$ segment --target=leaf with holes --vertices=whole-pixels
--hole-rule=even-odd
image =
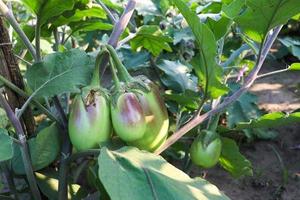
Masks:
[[[193,199],[204,199],[217,200],[230,199],[223,194],[216,187],[205,180],[200,178],[192,179],[186,174],[167,162],[160,156],[143,151],[139,151],[137,148],[131,147],[124,147],[117,151],[112,151],[106,148],[102,148],[98,158],[99,170],[99,177],[110,197],[114,200],[123,200],[142,199],[146,200],[159,199],[170,199],[174,200]]]
[[[42,62],[36,63],[27,70],[26,74],[27,82],[30,87],[34,92],[36,96],[50,97],[56,95],[66,92],[80,92],[79,87],[88,85],[89,84],[94,66],[94,59],[86,54],[85,52],[78,49],[74,49],[61,53],[55,53],[47,55]]]

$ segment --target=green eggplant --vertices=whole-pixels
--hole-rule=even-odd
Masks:
[[[116,133],[120,138],[126,142],[130,142],[142,138],[145,133],[146,129],[146,121],[143,109],[136,94],[130,92],[127,93],[119,94],[116,100],[115,105],[111,104],[111,114],[113,127]]]
[[[193,163],[199,166],[206,168],[210,168],[217,164],[221,153],[222,148],[222,144],[221,140],[217,135],[217,133],[212,131],[207,130],[203,130],[200,134],[193,142],[190,149],[190,156]]]
[[[135,94],[136,100],[138,100],[139,104],[142,109],[142,113],[144,117],[145,121],[146,127],[143,134],[141,133],[141,129],[131,129],[131,134],[134,135],[138,133],[141,137],[134,140],[129,141],[124,140],[130,145],[135,146],[143,150],[154,151],[163,144],[166,139],[168,135],[169,122],[168,113],[166,107],[157,87],[154,83],[144,76],[132,77],[119,59],[115,51],[111,46],[107,46],[107,50],[110,52],[111,58],[114,62],[111,61],[112,71],[115,75],[116,78],[114,80],[118,78],[115,71],[117,70],[118,74],[123,82],[122,88],[123,92],[130,92]],[[118,124],[118,119],[117,121],[113,116],[112,120],[113,124]],[[115,128],[116,133],[122,138],[118,132]],[[118,84],[117,88],[120,88],[120,84]],[[114,65],[116,65],[116,69],[114,69]],[[117,80],[115,83],[119,81]]]
[[[109,140],[111,134],[111,130],[110,113],[109,104],[105,96],[102,95],[97,92],[92,91],[84,101],[81,95],[76,96],[71,107],[68,126],[69,130],[69,134],[71,142],[75,148],[79,151],[97,147],[100,144]]]
[[[97,147],[102,143],[106,142],[110,139],[111,133],[110,108],[109,103],[106,96],[102,93],[98,91],[90,90],[90,91],[84,100],[81,95],[76,95],[71,106],[68,125],[70,140],[74,147],[79,151],[85,150]]]
[[[144,150],[153,151],[162,145],[166,139],[168,135],[169,122],[168,113],[163,100],[160,95],[158,87],[154,83],[145,77],[141,77],[143,83],[151,90],[148,92],[140,92],[138,95],[138,99],[139,99],[144,112],[147,125],[147,128],[143,137],[142,138],[131,143],[133,145],[139,148]]]

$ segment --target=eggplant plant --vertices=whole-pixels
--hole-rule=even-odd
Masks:
[[[163,0],[159,1],[149,0],[64,0],[24,0],[11,2],[0,0],[0,61],[1,65],[0,76],[1,87],[0,104],[2,108],[0,134],[0,171],[6,179],[3,190],[0,183],[0,199],[104,199],[121,200],[131,199],[230,199],[222,191],[202,178],[192,178],[187,174],[193,164],[201,168],[211,168],[218,164],[235,178],[253,175],[252,163],[240,153],[234,136],[238,134],[246,141],[275,138],[275,133],[266,129],[300,121],[300,113],[264,113],[255,105],[255,96],[247,91],[257,79],[284,71],[283,70],[261,75],[261,69],[276,39],[288,20],[297,20],[300,13],[300,0],[227,0],[221,1]],[[168,163],[174,159],[179,160],[185,167],[180,169]],[[300,70],[300,63],[291,63],[287,70]]]

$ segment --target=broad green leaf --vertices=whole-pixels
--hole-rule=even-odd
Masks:
[[[236,129],[238,130],[250,128],[270,128],[283,126],[288,125],[292,123],[296,123],[300,122],[300,112],[290,113],[292,114],[287,114],[280,112],[276,112],[272,113],[269,113],[262,116],[256,119],[248,121],[249,122],[239,122],[235,128]]]
[[[194,109],[195,110],[199,108],[200,96],[199,94],[193,91],[187,90],[186,90],[182,93],[173,93],[173,91],[167,90],[164,95],[165,99],[166,100],[173,101],[182,106],[190,109]]]
[[[232,21],[228,18],[224,16],[221,16],[221,18],[217,20],[215,20],[211,18],[208,17],[206,23],[212,31],[213,32],[216,39],[217,40],[218,40],[224,36],[228,31],[232,23]]]
[[[235,19],[238,24],[247,36],[248,36],[252,39],[258,42],[262,42],[268,31],[275,27],[279,25],[284,24],[292,17],[300,12],[300,0],[246,0],[246,5],[248,6],[245,12],[240,16]]]
[[[280,38],[278,39],[288,50],[291,54],[299,59],[300,59],[300,40],[295,39],[290,37],[286,37],[284,38]]]
[[[192,179],[186,174],[167,162],[162,157],[144,151],[140,151],[136,148],[132,147],[124,147],[117,151],[111,151],[106,148],[102,148],[98,159],[99,169],[99,177],[105,188],[112,200],[126,200],[141,199],[145,200],[162,199],[182,200],[187,199],[208,199],[212,200],[219,199],[229,199],[216,188],[216,187],[205,180],[200,178]]]
[[[172,39],[168,36],[164,35],[164,34],[157,25],[145,25],[141,27],[140,27],[136,34],[136,35],[132,40],[131,38],[130,44],[133,50],[138,50],[142,48],[146,48],[148,50],[155,56],[157,56],[164,50],[171,52],[172,50],[168,43],[172,42]]]
[[[59,185],[58,174],[49,172],[45,172],[39,173],[40,172],[35,172],[37,183],[40,189],[45,196],[50,200],[56,200],[58,196],[58,187]],[[68,184],[68,190],[67,199],[70,200],[74,200],[74,197],[79,190],[80,189],[80,185],[74,184]]]
[[[209,29],[207,25],[200,22],[200,20],[196,14],[190,10],[188,6],[181,0],[173,0],[173,1],[182,14],[192,30],[193,33],[199,46],[199,52],[198,56],[194,59],[193,66],[199,79],[199,82],[206,92],[206,89],[208,94],[211,98],[216,98],[227,93],[227,88],[222,84],[221,79],[221,68],[217,65],[215,59],[217,54],[217,50],[216,41],[213,32]]]
[[[91,19],[91,20],[82,21],[76,22],[71,23],[70,26],[71,27],[73,32],[71,33],[74,34],[74,33],[79,31],[86,32],[100,30],[111,30],[113,27],[113,25],[106,23],[102,22],[98,20]]]
[[[0,128],[0,158],[0,162],[11,159],[13,156],[13,145],[12,147],[13,142],[9,135],[8,136],[7,130]]]
[[[28,144],[31,158],[32,162],[33,168],[36,171],[45,168],[55,160],[59,154],[60,150],[59,130],[56,124],[54,123],[51,125],[41,130],[37,135],[37,136],[28,140]],[[19,174],[23,174],[25,173],[24,166],[19,146],[15,145],[14,146],[14,156],[12,160],[12,166],[15,173]]]
[[[81,21],[87,18],[95,18],[106,19],[106,14],[104,10],[100,7],[97,7],[96,6],[83,10],[81,10],[77,9],[72,16],[59,16],[53,23],[53,25],[57,27],[63,25],[69,24],[71,22],[76,22]]]
[[[63,2],[60,0],[22,0],[25,5],[37,16],[39,20],[41,25],[45,24],[47,21],[48,20],[53,17],[58,16],[67,10],[71,10],[73,8],[74,4],[74,0],[64,0]]]
[[[238,178],[242,176],[251,176],[253,175],[252,166],[251,162],[244,157],[239,151],[239,149],[235,141],[231,139],[222,137],[222,150],[221,155],[219,159],[219,162],[223,168],[229,172],[233,177]]]
[[[227,2],[223,2],[222,9],[223,13],[228,17],[232,19],[236,18],[241,12],[241,11],[243,7],[244,5],[245,7],[245,1],[247,0],[230,0]]]
[[[26,75],[27,80],[28,84],[32,90],[36,92],[36,96],[40,96],[49,97],[60,94],[66,92],[80,92],[79,87],[89,84],[92,73],[94,66],[94,60],[83,51],[76,49],[75,49],[61,53],[55,53],[45,56],[43,62],[36,63],[27,70]]]
[[[289,70],[300,70],[300,63],[293,63],[289,68]]]
[[[157,67],[165,73],[161,76],[161,78],[162,82],[170,89],[171,89],[178,92],[183,92],[186,90],[196,91],[198,90],[196,81],[192,79],[192,77],[190,73],[191,71],[187,66],[178,61],[161,60],[158,64],[157,62]]]

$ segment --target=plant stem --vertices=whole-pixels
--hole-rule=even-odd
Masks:
[[[23,130],[22,126],[19,120],[16,116],[3,96],[4,95],[0,95],[0,103],[3,108],[6,112],[7,115],[11,122],[14,127],[17,134],[20,142],[21,144],[21,154],[27,178],[32,194],[35,200],[40,200],[41,198],[34,174],[32,166],[28,147],[25,134]]]
[[[95,64],[95,68],[93,74],[92,80],[90,85],[95,86],[100,86],[100,64],[102,63],[104,55],[106,55],[103,53],[107,52],[102,48],[101,49],[97,55]]]
[[[7,6],[6,6],[2,0],[0,0],[0,13],[3,14],[10,24],[14,29],[20,37],[32,56],[36,61],[37,57],[35,49],[28,38],[19,25],[16,20],[14,16]]]
[[[117,19],[115,17],[106,5],[100,0],[96,0],[96,1],[103,9],[105,11],[112,22],[114,24],[118,23],[117,22]]]
[[[271,47],[278,35],[282,27],[283,26],[279,26],[275,28],[273,32],[269,34],[265,43],[261,46],[261,50],[259,54],[258,60],[255,67],[254,68],[251,72],[246,79],[244,84],[240,89],[235,92],[229,97],[225,98],[225,100],[220,104],[216,107],[208,112],[203,114],[204,115],[197,115],[188,123],[181,128],[168,138],[164,144],[158,149],[155,152],[155,154],[159,154],[161,153],[177,141],[184,135],[192,129],[212,116],[219,113],[225,109],[232,103],[236,101],[240,96],[246,92],[257,78],[257,75],[260,70],[269,51]]]
[[[84,151],[73,154],[69,157],[67,162],[69,163],[69,164],[75,160],[79,159],[78,158],[90,156],[98,156],[100,152],[100,149],[91,149]]]
[[[117,53],[113,47],[109,45],[106,45],[106,49],[107,48],[115,63],[119,74],[120,74],[121,79],[127,83],[133,80],[132,76],[129,74],[126,68],[121,61],[118,56]]]
[[[116,73],[116,71],[113,60],[112,59],[110,55],[109,58],[109,62],[111,69],[112,75],[116,88],[115,88],[117,92],[119,90],[121,86],[120,83],[119,79]]]
[[[16,189],[16,188],[13,177],[12,178],[11,173],[8,167],[6,162],[2,162],[1,164],[0,162],[0,166],[5,175],[8,185],[10,191],[13,195],[15,200],[18,200],[19,199],[17,190]]]
[[[127,4],[127,5],[122,15],[119,20],[115,25],[112,33],[108,42],[108,44],[109,44],[115,48],[117,45],[119,38],[124,31],[127,26],[134,11],[137,0],[130,0]]]
[[[38,17],[37,17],[36,21],[35,32],[35,40],[36,56],[36,61],[39,62],[41,61],[41,54],[40,43],[41,27],[40,21]]]
[[[273,75],[284,72],[289,71],[289,68],[284,69],[278,70],[263,74],[257,76],[257,79],[262,78]]]
[[[58,200],[63,200],[67,199],[67,183],[68,163],[68,158],[70,157],[72,149],[72,145],[71,145],[68,133],[68,120],[66,115],[60,103],[59,99],[56,95],[53,99],[56,108],[61,118],[62,122],[62,142],[63,140],[62,149],[62,153],[60,161],[59,176],[59,181],[58,196]]]
[[[29,98],[29,95],[28,95],[22,90],[5,78],[1,75],[0,76],[0,81],[2,82],[9,88],[21,96],[25,98]],[[52,120],[58,122],[59,122],[53,114],[46,108],[37,101],[33,99],[32,102],[35,106],[36,106]]]

